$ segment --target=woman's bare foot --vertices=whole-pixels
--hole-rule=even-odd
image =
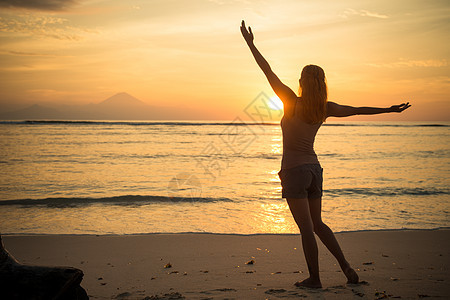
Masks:
[[[314,280],[310,278],[308,278],[304,280],[300,282],[301,281],[296,282],[294,285],[298,287],[316,288],[322,288],[322,286],[320,280]]]
[[[349,267],[344,270],[344,273],[348,280],[347,283],[353,284],[357,284],[359,281],[359,277],[354,269],[350,267]]]

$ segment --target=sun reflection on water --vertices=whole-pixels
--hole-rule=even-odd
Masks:
[[[271,152],[274,154],[282,154],[282,146],[280,142],[281,142],[281,138],[275,137],[272,140],[273,143],[271,145]]]
[[[280,181],[278,174],[279,170],[273,170],[267,173],[271,175],[268,176],[268,181],[270,182],[274,182],[279,183]]]
[[[286,202],[280,203],[264,203],[260,205],[261,211],[259,215],[261,220],[258,220],[258,232],[275,233],[281,233],[294,232],[296,231],[296,227],[293,220],[290,216],[289,210]]]

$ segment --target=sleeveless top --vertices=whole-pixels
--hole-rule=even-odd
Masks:
[[[314,142],[316,134],[322,123],[316,124],[309,124],[301,120],[300,116],[296,116],[295,112],[296,108],[296,104],[294,107],[294,115],[290,117],[284,116],[281,121],[281,125],[283,138],[283,151],[281,169],[287,169],[306,164],[320,164],[314,149]]]

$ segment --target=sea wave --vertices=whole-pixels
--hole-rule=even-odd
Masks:
[[[25,206],[41,206],[61,208],[66,208],[97,204],[104,204],[126,206],[135,206],[148,205],[154,203],[168,203],[191,202],[209,203],[218,202],[232,202],[233,200],[226,198],[190,197],[185,197],[153,196],[128,195],[120,196],[97,198],[88,198],[90,197],[82,198],[70,197],[64,198],[60,197],[56,198],[34,199],[21,199],[0,201],[0,206],[8,206],[12,205]]]
[[[323,192],[328,196],[347,196],[351,195],[368,196],[381,196],[385,197],[394,196],[421,196],[444,195],[450,195],[450,189],[426,188],[403,188],[385,187],[380,188],[354,188],[332,189],[328,189]]]
[[[84,206],[98,204],[128,206],[136,206],[149,205],[157,203],[207,203],[230,202],[235,202],[240,200],[221,197],[202,197],[186,196],[182,197],[174,192],[173,196],[160,196],[128,195],[96,198],[86,197],[61,197],[38,199],[26,199],[4,200],[0,200],[0,206],[9,206],[13,205],[26,207],[35,206],[42,206],[60,208],[66,208]],[[325,197],[365,197],[370,196],[374,197],[415,196],[429,196],[450,195],[450,189],[444,188],[407,188],[381,187],[379,188],[353,188],[331,189],[325,189],[324,192]],[[278,198],[272,200],[281,199],[281,194]],[[244,201],[250,201],[246,197]]]
[[[104,125],[141,126],[231,126],[279,126],[279,122],[250,122],[252,121],[244,122],[230,122],[222,121],[224,122],[216,121],[211,122],[205,121],[106,121],[84,120],[16,120],[12,121],[0,121],[0,124],[12,125],[14,124],[21,125],[101,125],[106,126]],[[322,126],[337,127],[450,127],[450,124],[436,123],[394,123],[372,122],[368,123],[364,122],[347,122],[345,123],[326,123]]]

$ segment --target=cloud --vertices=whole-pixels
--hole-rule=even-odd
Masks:
[[[22,8],[40,10],[55,11],[59,11],[64,10],[78,3],[78,0],[0,0],[0,7],[7,8]]]
[[[426,60],[401,60],[396,62],[384,63],[372,63],[366,64],[369,66],[380,68],[388,68],[409,67],[444,67],[448,66],[448,61],[445,59],[430,59]]]
[[[45,15],[27,14],[23,14],[21,15],[8,15],[0,16],[0,32],[19,34],[27,36],[46,37],[54,39],[76,41],[81,40],[84,33],[91,32],[89,33],[95,32],[88,30],[72,26],[68,24],[68,20],[63,18]]]
[[[66,55],[61,55],[42,53],[32,52],[14,51],[0,51],[0,55],[20,56],[35,57],[72,57],[74,56]]]
[[[370,17],[374,18],[385,19],[390,18],[386,15],[380,14],[375,12],[371,12],[366,10],[357,10],[349,8],[350,9],[346,9],[341,16],[345,18],[347,18],[351,16],[355,16]]]

